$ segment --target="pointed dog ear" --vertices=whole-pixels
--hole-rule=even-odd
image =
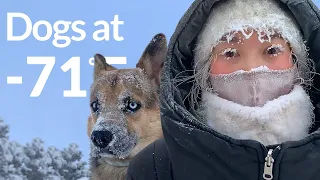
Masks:
[[[105,57],[100,54],[95,54],[94,59],[94,80],[96,80],[101,74],[101,73],[105,71],[116,70],[116,68],[112,66],[107,63]]]
[[[145,49],[139,61],[136,65],[137,68],[140,68],[144,70],[148,77],[151,81],[153,85],[157,89],[159,89],[160,85],[160,81],[161,73],[165,57],[166,57],[167,51],[167,40],[165,35],[161,33],[160,33],[156,35],[155,35],[149,43]]]

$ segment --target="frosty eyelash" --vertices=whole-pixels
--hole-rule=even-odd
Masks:
[[[276,56],[280,54],[280,53],[285,51],[285,48],[280,44],[275,44],[267,48],[266,52],[267,54],[275,57]],[[271,54],[269,54],[270,50],[271,50],[274,49],[277,51],[275,53]]]
[[[227,48],[223,50],[219,55],[225,56],[226,59],[234,58],[237,53],[237,50],[232,48]],[[233,53],[234,55],[230,57],[229,55],[228,57],[228,53]]]

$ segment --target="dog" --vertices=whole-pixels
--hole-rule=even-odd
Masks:
[[[166,37],[162,32],[154,36],[145,49],[135,68],[129,69],[118,69],[108,64],[101,54],[94,54],[94,63],[93,82],[90,89],[90,104],[91,114],[88,119],[87,126],[87,134],[90,139],[90,145],[91,149],[90,156],[90,171],[92,180],[125,180],[128,166],[131,159],[145,147],[163,136],[160,119],[159,95],[160,83],[160,77],[163,65],[163,61],[167,52],[167,42]]]

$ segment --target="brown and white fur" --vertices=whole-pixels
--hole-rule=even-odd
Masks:
[[[160,33],[153,37],[145,49],[140,59],[135,68],[129,69],[118,69],[106,63],[106,59],[101,55],[97,53],[94,57],[94,80],[91,87],[90,98],[90,102],[91,114],[88,119],[87,130],[87,135],[89,136],[91,149],[90,162],[91,180],[122,180],[126,179],[127,167],[131,159],[145,147],[157,139],[163,137],[162,132],[160,118],[159,99],[160,75],[167,50],[167,41],[164,34]]]

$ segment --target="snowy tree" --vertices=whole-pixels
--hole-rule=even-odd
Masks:
[[[18,143],[14,141],[10,141],[12,142],[9,142],[8,150],[11,157],[9,162],[8,160],[8,162],[11,168],[10,169],[9,173],[11,176],[13,175],[16,177],[12,179],[17,179],[17,175],[18,176],[23,179],[26,179],[26,176],[23,174],[22,169],[23,169],[26,157],[24,151],[24,147]]]
[[[60,168],[59,173],[67,180],[76,180],[82,177],[87,176],[87,172],[85,168],[86,163],[85,162],[81,162],[82,154],[78,149],[78,145],[73,143],[74,144],[70,144],[69,147],[64,149],[61,154],[64,160],[65,160],[63,164],[62,168]]]
[[[7,177],[8,175],[8,169],[7,171],[8,164],[6,159],[7,155],[8,145],[8,137],[7,135],[9,131],[9,127],[6,125],[2,119],[0,119],[0,180],[1,180]]]
[[[39,138],[34,138],[31,143],[27,143],[25,146],[13,141],[9,141],[8,132],[9,134],[9,126],[5,124],[1,118],[0,121],[0,180],[81,180],[87,180],[89,175],[88,169],[86,167],[86,162],[81,161],[82,155],[81,151],[78,150],[78,144],[70,144],[68,148],[60,150],[52,146],[46,150],[44,146],[44,141]]]
[[[24,152],[26,156],[26,158],[24,162],[25,164],[24,168],[22,169],[23,173],[27,176],[27,179],[46,179],[47,175],[53,173],[53,169],[48,165],[50,165],[52,160],[51,160],[50,156],[46,153],[44,146],[44,141],[38,138],[35,138],[30,145],[28,142],[24,148]]]
[[[20,173],[15,169],[14,164],[15,159],[10,150],[11,142],[10,144],[8,135],[9,131],[9,126],[4,123],[3,119],[0,118],[0,180],[23,180],[23,179]]]
[[[3,138],[8,140],[9,126],[5,124],[3,119],[1,117],[0,119],[0,138]]]
[[[19,179],[19,178],[12,162],[13,162],[14,158],[10,151],[10,145],[8,136],[9,130],[9,126],[4,123],[3,119],[0,119],[0,180],[6,180],[15,179]]]

